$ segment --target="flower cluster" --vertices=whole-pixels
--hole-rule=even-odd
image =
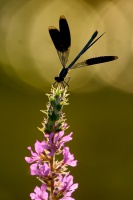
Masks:
[[[52,87],[51,94],[47,95],[49,99],[49,103],[47,105],[47,110],[43,112],[47,115],[43,122],[43,127],[38,129],[43,132],[44,137],[43,141],[40,142],[37,140],[34,145],[35,152],[33,152],[31,147],[28,147],[29,152],[30,150],[31,156],[29,157],[25,157],[26,162],[30,163],[30,171],[31,175],[35,176],[41,181],[42,185],[40,188],[36,186],[33,193],[29,194],[32,200],[74,200],[71,196],[72,194],[78,186],[78,184],[73,184],[73,177],[68,170],[68,166],[76,167],[78,161],[74,159],[74,155],[69,152],[69,147],[65,146],[66,142],[72,141],[72,133],[65,135],[65,131],[68,127],[65,122],[64,115],[63,111],[62,113],[63,106],[67,104],[67,96],[65,88],[58,87],[56,88]]]

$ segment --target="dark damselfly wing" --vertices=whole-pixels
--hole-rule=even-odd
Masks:
[[[108,62],[112,61],[118,58],[117,56],[100,56],[102,57],[97,57],[91,58],[79,63],[74,64],[71,68],[72,69],[83,67],[97,64]]]
[[[79,53],[76,57],[70,64],[68,67],[68,69],[71,69],[76,61],[80,58],[80,56],[86,52],[94,43],[102,37],[104,33],[101,35],[96,39],[95,39],[98,34],[98,31],[96,30],[91,37],[87,43]]]
[[[56,49],[60,60],[63,67],[64,69],[66,66],[66,62],[67,64],[70,49],[71,43],[70,31],[69,28],[66,18],[62,15],[61,17],[60,15],[59,24],[59,30],[56,28],[52,26],[49,27],[49,33]]]
[[[75,62],[79,59],[81,55],[85,53],[88,49],[104,35],[104,33],[100,35],[96,40],[95,38],[97,37],[98,33],[97,29],[93,34],[89,41],[87,43],[76,57],[71,63],[68,67],[68,69],[73,69],[87,66],[96,64],[101,63],[112,61],[118,58],[117,56],[103,56],[91,58],[79,63],[75,64]]]

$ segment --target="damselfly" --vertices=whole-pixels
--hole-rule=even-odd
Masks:
[[[64,81],[67,86],[68,84],[64,80],[70,69],[73,69],[88,66],[101,63],[112,61],[118,58],[117,56],[103,56],[91,58],[84,61],[76,64],[76,62],[80,57],[83,54],[98,40],[102,37],[104,33],[102,34],[97,38],[98,32],[97,30],[95,31],[87,43],[80,52],[70,64],[66,68],[66,62],[67,64],[70,48],[71,44],[71,40],[69,27],[66,19],[65,16],[61,15],[59,21],[59,30],[56,28],[52,26],[49,27],[49,32],[52,40],[56,49],[61,63],[63,67],[58,76],[55,77],[55,81],[54,85],[57,81],[57,83],[61,83],[64,85],[63,83]]]

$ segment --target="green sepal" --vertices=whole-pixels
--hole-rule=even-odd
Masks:
[[[56,107],[56,108],[59,112],[62,108],[62,105],[61,104],[57,104]]]
[[[53,110],[52,113],[48,115],[50,121],[55,121],[59,120],[59,114],[56,114]]]

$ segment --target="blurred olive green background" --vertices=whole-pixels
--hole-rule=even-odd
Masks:
[[[24,157],[30,155],[26,146],[33,146],[36,139],[41,140],[42,136],[36,127],[40,127],[44,116],[39,110],[46,108],[47,98],[45,94],[50,92],[51,85],[54,81],[54,76],[56,76],[61,68],[61,65],[57,54],[48,32],[48,26],[53,25],[58,27],[59,16],[63,14],[67,19],[70,27],[72,39],[72,46],[69,58],[69,64],[81,49],[96,29],[101,33],[106,32],[106,34],[90,49],[82,57],[80,61],[88,58],[103,55],[116,55],[120,58],[113,62],[108,63],[86,68],[71,70],[69,74],[71,76],[69,92],[70,93],[69,100],[70,105],[64,108],[67,117],[67,121],[70,126],[68,132],[74,132],[74,139],[70,143],[71,152],[74,153],[75,157],[78,161],[78,167],[72,168],[71,173],[75,176],[74,181],[79,183],[79,189],[73,194],[76,200],[86,199],[97,200],[133,200],[133,14],[132,10],[133,6],[133,0],[127,0],[65,0],[0,0],[0,95],[1,124],[0,167],[1,171],[0,182],[0,194],[2,200],[21,200],[30,199],[29,195],[39,183],[35,178],[30,176],[29,171],[29,165],[25,162]]]

